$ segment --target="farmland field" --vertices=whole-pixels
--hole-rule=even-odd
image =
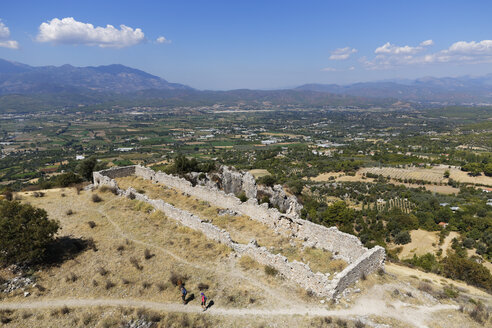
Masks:
[[[483,175],[475,177],[470,176],[465,172],[455,167],[450,167],[443,165],[435,166],[429,169],[413,167],[409,168],[397,168],[385,167],[381,168],[375,167],[361,169],[360,172],[365,173],[370,173],[396,179],[409,179],[422,180],[434,183],[447,183],[448,179],[444,178],[444,171],[449,170],[450,174],[450,178],[461,183],[464,183],[480,185],[492,186],[492,177],[488,177]]]

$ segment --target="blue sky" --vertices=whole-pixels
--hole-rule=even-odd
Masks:
[[[36,65],[63,65],[88,66],[118,63],[144,70],[173,82],[183,83],[201,89],[270,88],[290,87],[306,83],[337,83],[342,84],[363,81],[430,76],[480,75],[492,72],[492,1],[376,1],[257,1],[253,0],[243,1],[90,1],[26,1],[0,1],[0,58]]]

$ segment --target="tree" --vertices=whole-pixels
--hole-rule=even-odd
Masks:
[[[23,263],[39,263],[45,258],[48,245],[54,240],[54,236],[59,229],[59,225],[56,221],[48,219],[46,211],[42,209],[36,208],[28,204],[22,204],[16,201],[0,201],[0,263],[4,265]]]
[[[270,187],[274,187],[272,186],[276,183],[276,179],[271,175],[268,175],[261,177],[258,179],[258,183],[261,184],[263,184]]]
[[[71,172],[67,172],[56,177],[56,182],[58,186],[63,187],[67,187],[74,184],[80,183],[84,180],[78,175]]]
[[[76,169],[77,173],[81,175],[82,177],[88,181],[92,181],[92,174],[97,164],[97,160],[94,158],[89,158],[84,160],[78,165]]]
[[[484,166],[484,174],[487,176],[492,176],[492,163],[490,163]]]
[[[490,292],[492,289],[492,276],[489,270],[484,266],[474,261],[474,260],[459,256],[455,254],[451,254],[442,260],[443,268],[443,275],[452,279],[460,279],[472,285],[483,288]]]
[[[411,242],[411,237],[408,231],[401,231],[395,236],[395,240],[394,240],[396,244],[407,244]]]

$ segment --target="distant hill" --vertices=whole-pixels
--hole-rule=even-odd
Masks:
[[[480,77],[475,77],[439,78],[429,77],[413,80],[404,80],[358,83],[343,86],[335,84],[305,84],[294,89],[296,90],[326,92],[334,94],[340,94],[363,97],[386,98],[393,98],[406,101],[419,102],[437,102],[445,104],[482,103],[492,103],[492,74]]]
[[[175,90],[191,90],[192,88],[181,84],[171,83],[161,78],[142,71],[121,65],[114,65],[91,67],[76,67],[69,65],[57,66],[49,66],[35,67],[23,64],[0,59],[0,95],[11,94],[30,94],[67,92],[72,93],[79,93],[90,91],[120,93],[125,93],[148,89]]]
[[[114,65],[91,67],[76,67],[69,65],[36,67],[0,59],[0,112],[25,112],[63,108],[78,108],[82,105],[105,107],[117,105],[125,107],[138,106],[170,107],[175,106],[210,106],[215,104],[234,105],[243,104],[259,106],[267,105],[324,106],[386,107],[396,102],[395,99],[362,97],[305,90],[273,90],[269,91],[259,90],[199,91],[182,84],[170,83],[163,79],[140,70],[120,65]]]

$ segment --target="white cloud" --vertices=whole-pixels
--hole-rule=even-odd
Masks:
[[[156,42],[160,44],[167,43],[171,43],[171,40],[166,39],[164,36],[161,36],[157,38],[156,41]]]
[[[8,48],[13,49],[19,49],[19,44],[18,42],[13,40],[9,40],[10,36],[10,31],[8,27],[1,21],[0,22],[0,47]]]
[[[367,69],[391,69],[399,66],[412,65],[421,65],[437,63],[466,63],[470,64],[485,63],[492,63],[492,40],[472,41],[460,41],[453,43],[449,48],[432,53],[420,53],[427,50],[427,48],[435,43],[431,40],[427,40],[420,43],[419,46],[414,47],[408,46],[400,47],[387,43],[375,50],[376,56],[371,60],[364,57],[359,60]]]
[[[355,70],[355,66],[352,66],[347,69],[351,71]]]
[[[483,40],[479,42],[473,41],[469,42],[461,41],[455,43],[450,46],[448,50],[451,53],[457,53],[471,55],[492,55],[492,40]]]
[[[8,39],[10,36],[10,31],[8,27],[2,22],[0,20],[0,39]]]
[[[338,71],[336,68],[328,67],[321,69],[321,71],[329,72],[333,72]]]
[[[419,52],[423,50],[423,47],[420,46],[414,47],[406,45],[407,46],[398,46],[394,45],[389,42],[387,42],[387,43],[380,47],[376,48],[375,53],[378,54],[390,54],[397,55],[414,54]]]
[[[6,40],[4,41],[0,41],[0,47],[8,48],[13,49],[19,49],[19,43],[17,41],[11,40]]]
[[[331,56],[328,58],[331,60],[345,60],[349,58],[350,56],[351,55],[357,52],[357,49],[349,47],[344,47],[346,48],[339,48],[331,52]]]
[[[38,42],[51,42],[57,44],[85,45],[92,46],[120,48],[133,46],[146,40],[141,28],[134,29],[125,25],[120,25],[120,29],[116,28],[110,24],[105,27],[95,27],[91,24],[77,21],[72,17],[67,17],[62,19],[54,18],[50,21],[42,23],[39,27],[39,32],[36,38]]]
[[[420,46],[426,47],[424,46],[430,46],[434,45],[434,41],[430,39],[428,40],[422,41],[420,44]]]

